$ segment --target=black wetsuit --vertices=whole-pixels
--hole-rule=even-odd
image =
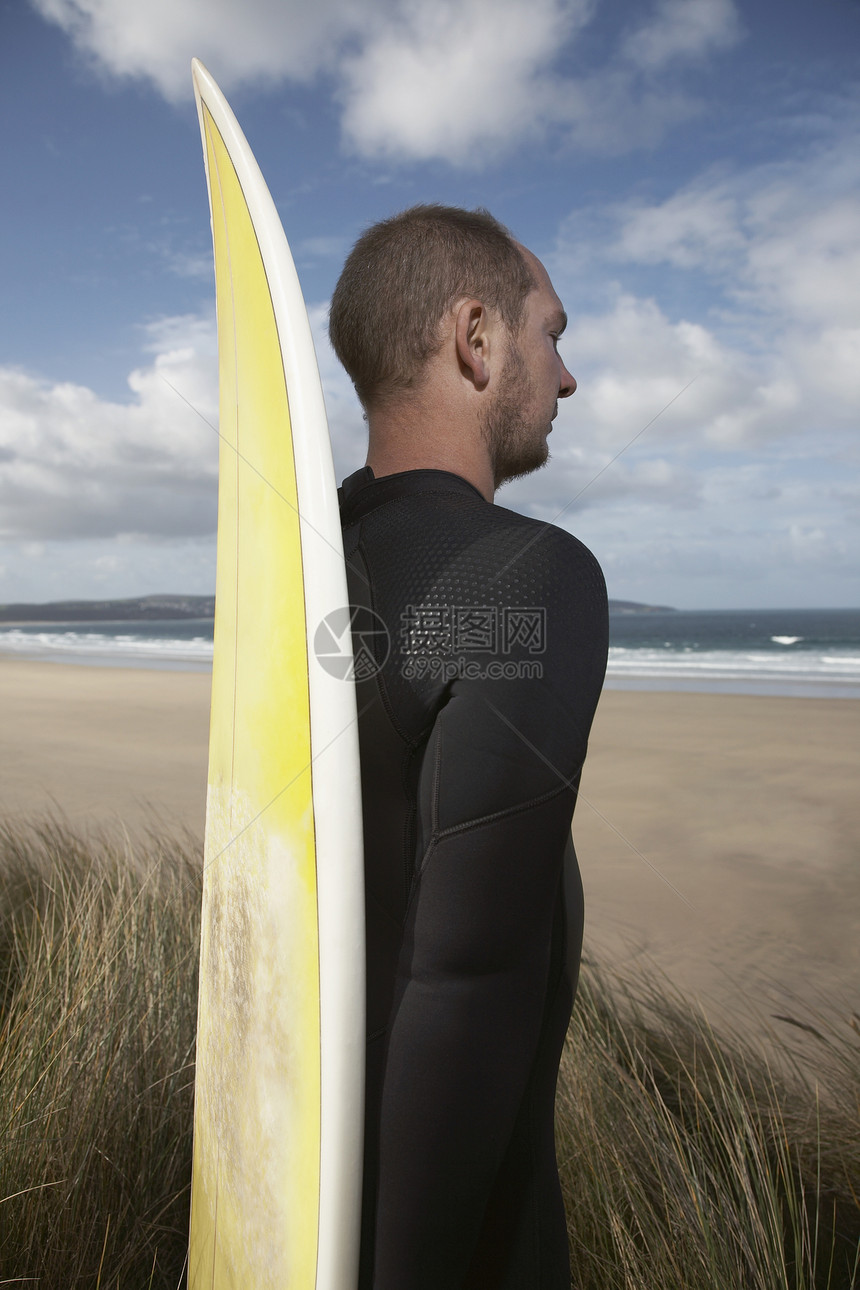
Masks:
[[[421,470],[375,479],[367,467],[344,481],[341,510],[351,603],[373,610],[387,629],[390,650],[384,665],[386,634],[358,616],[354,630],[358,680],[368,935],[368,1074],[361,1290],[569,1290],[568,1246],[553,1143],[554,1095],[558,1063],[575,990],[582,933],[582,893],[575,862],[562,866],[587,740],[603,678],[608,643],[604,578],[592,554],[570,534],[486,502],[472,484],[448,472]]]

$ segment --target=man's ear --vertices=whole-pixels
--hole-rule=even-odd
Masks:
[[[456,349],[462,373],[474,382],[476,389],[483,390],[489,382],[490,376],[491,343],[497,347],[498,338],[487,310],[481,301],[473,298],[461,302],[457,308],[456,317]]]

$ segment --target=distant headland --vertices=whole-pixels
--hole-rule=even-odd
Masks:
[[[674,607],[663,605],[654,605],[632,601],[609,599],[609,614],[638,614],[671,613],[677,612]]]
[[[165,594],[122,599],[98,600],[74,600],[35,604],[20,603],[0,605],[0,623],[31,623],[139,621],[205,619],[214,617],[215,596],[174,595]]]
[[[185,620],[192,619],[210,619],[214,616],[215,596],[204,596],[163,594],[123,599],[99,600],[71,600],[38,604],[24,603],[0,605],[0,623],[51,623]],[[609,600],[610,614],[641,614],[674,612],[671,607],[645,604],[626,600]]]

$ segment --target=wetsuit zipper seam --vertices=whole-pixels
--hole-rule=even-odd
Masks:
[[[574,791],[568,783],[516,805],[443,830],[432,829],[432,843],[485,825],[517,814],[548,802],[566,791]]]
[[[441,776],[441,752],[444,735],[444,730],[440,726],[440,731],[435,751],[433,783],[431,802],[431,839],[435,839],[439,834],[439,812],[438,808]]]
[[[453,836],[464,833],[500,819],[509,817],[550,801],[570,788],[567,784],[534,798],[525,803],[481,818],[462,825],[441,831],[432,830],[429,843],[415,869],[412,885],[404,914],[403,925],[407,922],[412,903],[420,884],[420,880],[438,843]]]

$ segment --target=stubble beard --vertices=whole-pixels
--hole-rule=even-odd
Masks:
[[[513,346],[507,357],[495,398],[484,420],[483,434],[489,450],[494,479],[494,486],[497,490],[502,484],[531,473],[545,465],[549,457],[549,450],[543,430],[530,426],[527,419],[527,411],[532,401],[532,385],[527,368],[518,350]]]

